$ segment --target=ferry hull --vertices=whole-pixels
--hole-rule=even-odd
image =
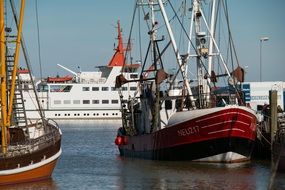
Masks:
[[[174,124],[150,134],[139,135],[135,136],[122,136],[122,143],[118,145],[121,156],[160,160],[189,160],[205,162],[225,162],[229,163],[246,161],[250,159],[253,150],[256,134],[256,116],[244,109],[234,108],[224,108],[209,114],[203,114],[195,118]]]

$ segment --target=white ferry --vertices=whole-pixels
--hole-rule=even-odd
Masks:
[[[126,48],[124,48],[120,27],[120,23],[118,21],[118,45],[112,58],[107,66],[99,66],[96,71],[84,72],[79,72],[77,73],[59,64],[57,65],[73,74],[62,77],[51,77],[35,82],[38,97],[46,118],[50,118],[56,120],[70,120],[79,119],[83,120],[90,119],[121,119],[121,107],[119,94],[115,84],[116,76],[122,73],[126,80],[138,80],[138,69],[140,68],[140,64],[124,64]],[[34,120],[40,118],[40,115],[35,96],[31,91],[32,83],[31,78],[29,75],[28,70],[20,69],[19,72],[19,78],[22,84],[23,92],[23,96],[27,118]],[[133,96],[137,91],[136,83],[128,83],[123,86],[122,91],[125,98],[128,95]]]

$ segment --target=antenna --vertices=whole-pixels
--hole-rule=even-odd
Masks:
[[[59,64],[56,65],[71,73],[77,77],[78,77],[78,74],[75,72],[67,68],[66,67]]]

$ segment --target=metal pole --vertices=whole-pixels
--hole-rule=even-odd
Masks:
[[[273,145],[274,139],[277,129],[277,90],[270,90],[269,93],[270,109],[270,124],[271,140],[271,159],[273,162]]]
[[[267,41],[270,39],[267,37],[261,37],[260,40],[260,82],[262,82],[262,43],[263,41]]]

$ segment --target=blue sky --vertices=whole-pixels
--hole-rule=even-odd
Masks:
[[[119,19],[123,28],[124,38],[127,38],[134,6],[134,0],[85,0],[81,1],[75,0],[38,0],[41,53],[41,57],[44,76],[54,76],[58,74],[69,74],[55,65],[61,64],[77,72],[79,65],[83,71],[94,70],[94,66],[106,65],[113,54],[113,45],[117,35],[115,27],[117,20]],[[284,57],[285,53],[285,21],[284,0],[248,0],[246,1],[228,0],[228,5],[230,10],[232,31],[240,63],[243,66],[247,66],[247,70],[246,81],[259,81],[259,66],[260,62],[259,43],[259,38],[265,36],[269,36],[269,41],[264,42],[262,54],[263,81],[275,81],[280,80],[285,81],[285,61]],[[23,32],[32,63],[33,70],[35,75],[39,76],[36,21],[35,0],[28,0],[26,6],[24,28]]]

